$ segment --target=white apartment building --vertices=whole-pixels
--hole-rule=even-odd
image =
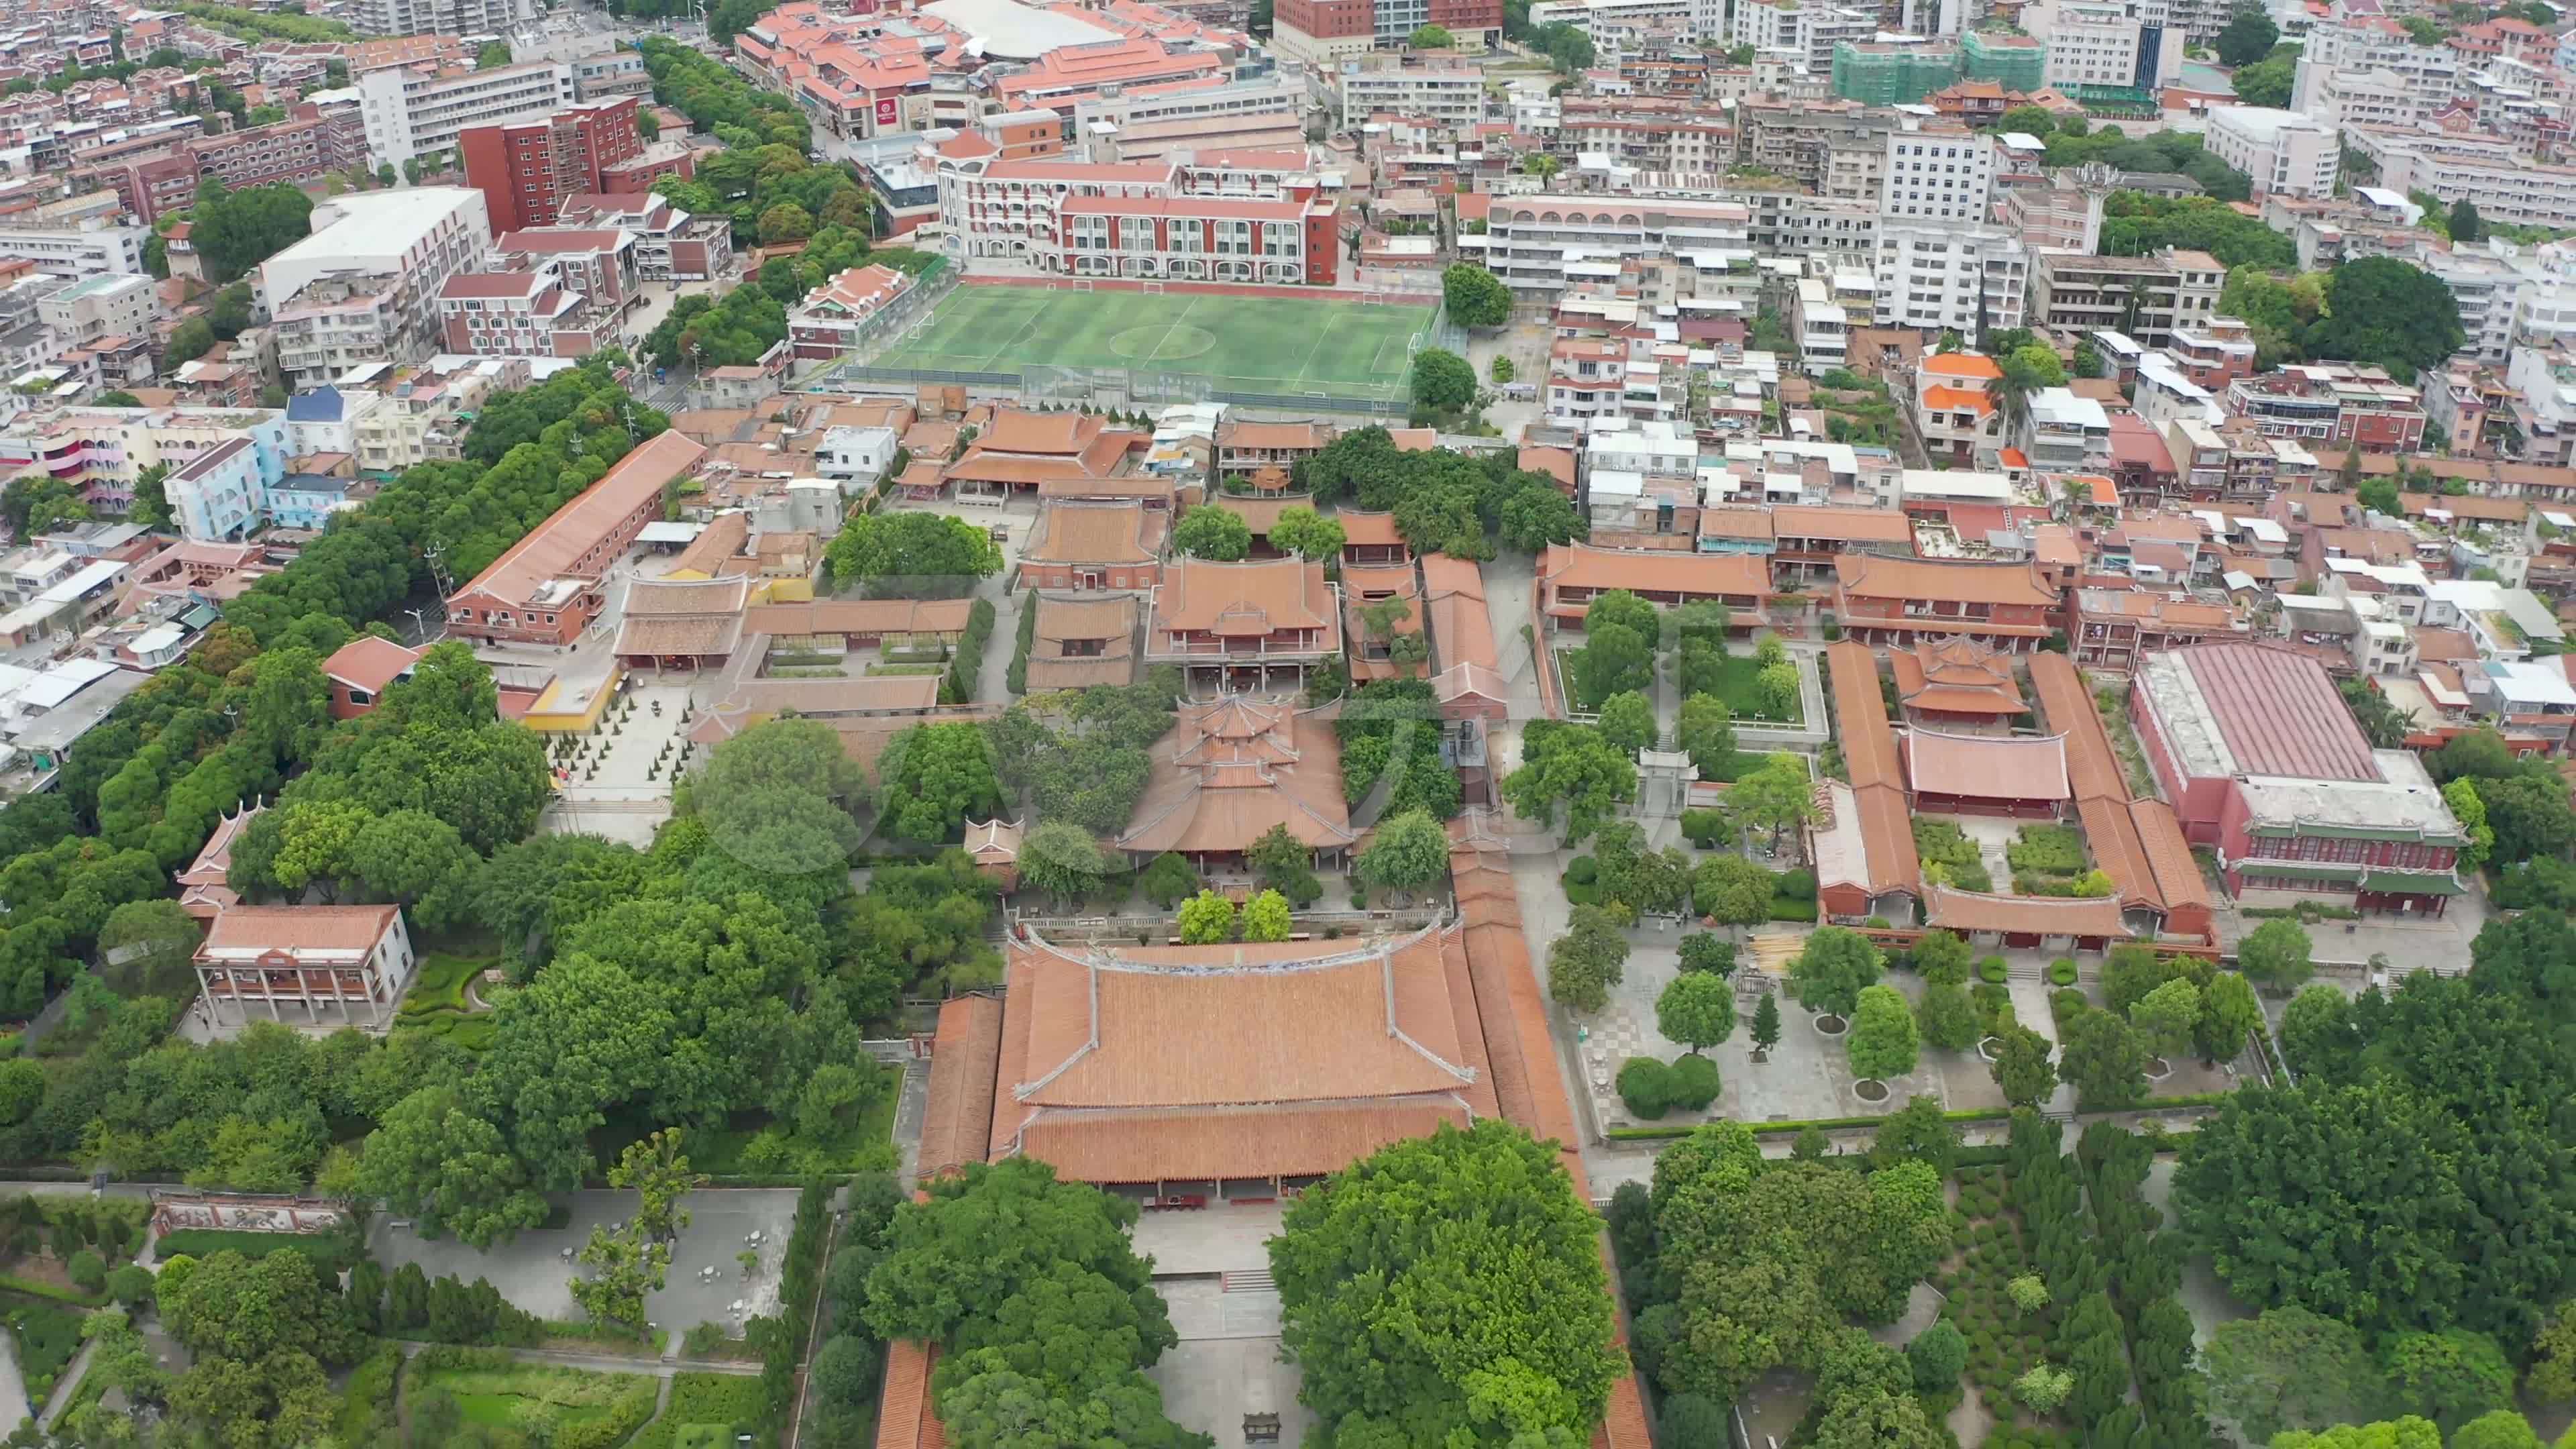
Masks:
[[[2207,151],[2248,176],[2255,197],[2278,192],[2300,197],[2331,197],[2342,157],[2339,131],[2333,125],[2321,123],[2297,112],[2260,107],[2212,106],[2204,140]]]
[[[1750,210],[1739,202],[1632,196],[1539,195],[1498,198],[1490,208],[1486,244],[1487,267],[1515,290],[1553,296],[1567,288],[1569,265],[1705,250],[1749,248]]]
[[[2439,135],[2381,128],[2355,128],[2345,133],[2346,142],[2376,163],[2379,187],[2402,194],[2425,190],[2446,206],[2469,199],[2486,221],[2554,228],[2576,227],[2576,167],[2541,163],[2511,142],[2448,134]]]
[[[254,280],[258,305],[275,319],[280,365],[291,391],[319,385],[367,363],[414,364],[436,350],[436,298],[450,275],[484,269],[492,241],[484,194],[462,187],[424,187],[342,196],[314,207],[314,233],[263,263]]]
[[[2532,290],[2536,280],[2508,258],[2464,247],[2455,250],[2433,247],[2418,240],[2403,258],[2442,280],[2450,289],[2467,339],[2463,349],[2489,361],[2504,362],[2512,348],[2516,324],[2526,292]]]
[[[1079,102],[1075,108],[1075,132],[1090,159],[1109,163],[1166,160],[1175,152],[1303,147],[1305,86],[1283,75],[1273,75],[1226,85],[1101,96]]]
[[[355,80],[360,96],[371,163],[398,166],[417,155],[454,151],[460,131],[471,127],[546,119],[574,104],[573,67],[562,62],[537,62],[439,75],[397,66],[363,72]]]
[[[2367,126],[2414,127],[2447,97],[2425,94],[2398,72],[2385,69],[2322,70],[2307,88],[2308,102],[2293,109],[2322,123],[2336,127]],[[2310,73],[2304,60],[2300,67],[2303,78]]]
[[[2097,167],[2099,184],[2086,184],[2088,179],[2078,174],[2077,183],[2006,187],[2002,192],[2003,226],[2017,234],[2024,246],[2037,250],[2061,250],[2093,255],[2098,249],[2111,175],[2109,168]]]
[[[1880,202],[1880,215],[1896,221],[1938,220],[1969,224],[1982,223],[1990,214],[1996,159],[1995,147],[1989,137],[1960,128],[1930,128],[1911,118],[1887,136]]]
[[[2024,327],[2031,276],[2031,256],[2017,236],[2002,228],[1882,218],[1877,231],[1877,256],[1873,268],[1876,326],[1903,327],[1933,334],[1955,329],[1972,348],[1982,344],[1980,325],[2000,331]]]
[[[1798,283],[1791,319],[1793,335],[1799,349],[1801,365],[1810,373],[1843,366],[1848,358],[1849,333],[1853,323],[1848,309],[1834,300],[1833,289],[1827,280],[1809,276]]]
[[[2022,11],[2023,30],[2046,43],[2046,83],[2053,87],[2099,86],[2156,89],[2179,80],[2184,47],[2181,31],[2171,26],[2165,0],[2035,0]]]
[[[536,7],[527,0],[358,0],[341,14],[361,34],[380,37],[397,37],[428,34],[469,35],[504,35],[536,15]]]
[[[47,207],[0,221],[0,260],[27,259],[48,275],[77,278],[111,274],[139,274],[144,272],[143,250],[151,234],[148,228],[121,224],[117,218],[93,216],[57,221],[42,218]]]
[[[2337,70],[2383,71],[2396,75],[2418,102],[2437,103],[2457,90],[2461,55],[2447,46],[2418,46],[2398,27],[2383,18],[2372,17],[2317,25],[2306,38],[2296,70],[2289,108],[2320,117],[2317,89]]]
[[[1872,265],[1880,220],[1876,202],[1771,191],[1744,193],[1739,199],[1752,210],[1752,243],[1763,255],[1787,257],[1821,257],[1838,264]]]
[[[1726,33],[1726,0],[1540,0],[1530,6],[1529,24],[1534,27],[1565,22],[1598,42],[1622,30],[1639,31],[1677,29],[1690,35],[1714,39]]]
[[[1343,62],[1338,80],[1340,111],[1347,124],[1356,124],[1372,114],[1391,112],[1411,118],[1425,118],[1460,127],[1473,126],[1489,118],[1485,76],[1480,66],[1469,64],[1374,64],[1370,62],[1399,58],[1373,56],[1365,60]]]
[[[104,274],[69,281],[38,302],[38,316],[64,347],[84,347],[111,336],[148,337],[161,310],[153,279],[143,275]]]
[[[1733,45],[1751,45],[1762,51],[1796,51],[1808,71],[1819,76],[1831,73],[1834,46],[1843,42],[1864,43],[1874,40],[1879,27],[1878,11],[1816,5],[1783,7],[1758,0],[1744,0],[1735,7],[1730,38]]]

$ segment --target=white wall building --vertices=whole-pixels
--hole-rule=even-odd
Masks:
[[[1405,66],[1362,61],[1343,61],[1338,78],[1340,108],[1346,124],[1356,124],[1375,113],[1388,112],[1440,121],[1457,126],[1470,126],[1489,118],[1486,81],[1482,68],[1476,65],[1421,64]]]
[[[2303,197],[2331,197],[2340,165],[2340,132],[2334,127],[2293,111],[2256,107],[2226,106],[2211,108],[2204,142],[2208,152],[2250,177],[2253,194],[2258,197],[2274,193]]]
[[[1874,267],[1876,325],[1938,332],[1955,329],[1973,347],[1981,343],[1980,316],[1988,329],[2009,330],[2024,326],[2030,279],[2030,257],[2018,237],[2000,228],[1885,218],[1879,224]]]
[[[1539,0],[1530,7],[1529,25],[1535,27],[1563,22],[1599,41],[1621,30],[1677,29],[1687,34],[1715,39],[1727,33],[1726,0]]]
[[[471,35],[502,35],[535,16],[536,8],[525,0],[358,0],[342,14],[361,34],[386,38],[426,34]]]
[[[2576,167],[2542,163],[2511,142],[2473,136],[2423,133],[2396,129],[2357,127],[2345,133],[2344,142],[2374,161],[2380,187],[2402,194],[2425,190],[2447,207],[2464,199],[2472,201],[2485,221],[2560,229],[2576,225]]]
[[[1633,196],[1540,194],[1496,199],[1489,212],[1486,254],[1488,268],[1515,290],[1538,292],[1552,298],[1568,286],[1569,265],[1705,250],[1743,250],[1749,246],[1749,209],[1740,202]]]
[[[1735,7],[1730,38],[1734,45],[1752,45],[1759,50],[1795,52],[1808,71],[1819,76],[1830,75],[1834,46],[1846,40],[1857,44],[1874,40],[1879,27],[1878,11],[1815,5],[1787,8],[1757,0],[1744,0]]]
[[[2178,81],[2185,48],[2181,31],[2171,26],[2166,0],[2035,0],[2022,11],[2022,28],[2046,44],[2045,82],[2052,87],[2101,86],[2153,89]]]
[[[1941,220],[1968,224],[1981,223],[1990,216],[1996,160],[1994,144],[1989,137],[1963,129],[1927,128],[1911,118],[1887,137],[1885,170],[1880,195],[1880,216],[1890,220]]]
[[[459,187],[421,187],[343,196],[314,207],[312,235],[263,262],[255,278],[258,307],[272,316],[279,343],[279,365],[291,390],[322,384],[368,363],[414,364],[436,350],[436,297],[450,276],[484,267],[492,243],[487,208],[481,191]]]
[[[121,224],[118,219],[92,216],[73,221],[53,222],[21,218],[0,223],[0,260],[27,259],[48,275],[78,278],[111,273],[136,274],[144,272],[143,249],[151,234],[148,228]]]
[[[397,66],[368,71],[357,76],[371,163],[398,166],[419,154],[454,151],[460,131],[472,127],[545,119],[571,106],[575,100],[572,66],[559,62],[538,62],[437,77]]]

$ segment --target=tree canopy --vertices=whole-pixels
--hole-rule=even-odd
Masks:
[[[1269,1250],[1283,1305],[1283,1344],[1304,1370],[1303,1395],[1340,1442],[1508,1446],[1559,1429],[1587,1442],[1623,1365],[1613,1341],[1613,1310],[1595,1245],[1597,1220],[1575,1197],[1553,1145],[1536,1143],[1511,1124],[1488,1119],[1463,1132],[1444,1125],[1434,1136],[1391,1144],[1299,1196]]]

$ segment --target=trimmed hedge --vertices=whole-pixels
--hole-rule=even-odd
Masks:
[[[1979,977],[1986,983],[2000,985],[2005,984],[2008,977],[2008,969],[2004,959],[1999,956],[1988,956],[1979,963],[1978,970]]]
[[[2073,960],[2066,958],[2058,958],[2048,967],[2048,978],[2057,987],[2073,987],[2078,979],[2078,966]]]
[[[260,1258],[277,1251],[290,1250],[302,1252],[322,1269],[335,1275],[352,1268],[363,1254],[358,1242],[346,1234],[298,1234],[197,1229],[182,1229],[165,1233],[156,1240],[155,1257],[163,1259],[178,1253],[201,1259],[218,1251],[232,1250],[250,1258]]]
[[[988,599],[976,598],[971,608],[968,625],[953,654],[947,671],[942,678],[940,703],[953,705],[973,702],[979,679],[984,650],[996,617],[996,610]]]
[[[1744,1124],[1758,1137],[1793,1135],[1811,1128],[1822,1130],[1839,1130],[1883,1126],[1887,1116],[1869,1116]],[[2124,1113],[2219,1105],[2229,1096],[2225,1091],[2149,1098],[2132,1106],[2093,1112],[2078,1112],[2079,1118],[2103,1118]],[[1701,1124],[1606,1129],[1606,1137],[1622,1140],[1649,1140],[1687,1136]],[[2011,1117],[2011,1108],[1995,1108],[1943,1112],[1943,1120],[1954,1122],[2000,1121]],[[2173,1131],[2151,1132],[2143,1124],[2138,1130],[2142,1134],[2177,1144],[2193,1134]],[[1976,1165],[1966,1154],[1985,1149],[1964,1146],[1955,1161],[1960,1165]]]
[[[1033,645],[1038,599],[1036,591],[1032,588],[1025,596],[1019,614],[1015,654],[1006,676],[1006,689],[1013,695],[1025,695],[1028,658]]]

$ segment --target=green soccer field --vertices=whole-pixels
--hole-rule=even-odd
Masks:
[[[1302,298],[1167,294],[970,285],[960,287],[940,302],[918,331],[874,359],[874,367],[1010,373],[1041,365],[1200,374],[1249,390],[1289,392],[1401,387],[1409,366],[1413,339],[1431,323],[1431,308]]]

